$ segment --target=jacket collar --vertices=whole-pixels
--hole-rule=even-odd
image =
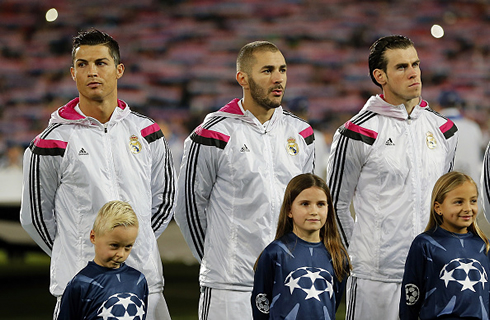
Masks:
[[[84,115],[79,106],[79,98],[77,97],[58,109],[58,110],[52,113],[50,121],[50,124],[55,123],[67,124],[72,123],[77,123],[87,125],[101,124],[99,121],[91,117]],[[118,104],[113,113],[109,122],[116,122],[121,120],[127,116],[130,112],[130,108],[128,107],[127,103],[121,100],[117,100]]]
[[[210,116],[220,116],[225,117],[236,118],[248,123],[261,132],[269,131],[273,129],[282,117],[283,115],[282,105],[275,109],[273,114],[267,125],[267,130],[253,114],[248,110],[244,110],[240,99],[234,99],[215,113],[210,114]]]
[[[407,120],[409,116],[404,105],[402,104],[398,105],[394,105],[390,104],[384,100],[383,95],[377,95],[371,97],[366,103],[363,108],[363,110],[367,110],[383,115],[390,117],[395,118],[402,120]],[[421,98],[419,104],[415,106],[410,115],[410,119],[416,119],[420,116],[421,112],[428,108],[429,104]]]

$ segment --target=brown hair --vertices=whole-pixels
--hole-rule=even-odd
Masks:
[[[294,177],[287,185],[283,202],[280,212],[275,239],[276,240],[293,231],[293,219],[288,216],[293,203],[296,198],[302,191],[311,187],[321,188],[327,196],[327,202],[328,212],[326,221],[320,230],[320,237],[326,248],[332,258],[332,263],[337,279],[340,281],[349,275],[351,268],[350,260],[347,251],[343,245],[338,231],[335,219],[335,212],[330,191],[324,180],[314,174],[306,173]]]
[[[435,206],[436,202],[442,205],[448,193],[460,186],[465,182],[469,182],[473,184],[477,190],[478,195],[478,188],[472,177],[460,172],[454,171],[445,174],[438,179],[433,189],[432,194],[430,215],[428,223],[425,231],[429,231],[435,229],[443,223],[443,217],[435,212]],[[467,228],[473,233],[479,236],[486,244],[486,252],[487,254],[490,248],[490,244],[488,239],[479,227],[476,220]]]
[[[250,74],[253,66],[257,59],[254,57],[254,53],[262,51],[268,51],[275,52],[280,51],[276,45],[270,42],[266,41],[254,41],[243,46],[240,50],[237,59],[236,64],[237,68],[237,72],[243,72],[246,74]]]

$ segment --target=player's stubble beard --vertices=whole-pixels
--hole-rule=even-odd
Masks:
[[[259,105],[268,110],[277,108],[281,105],[285,90],[282,85],[278,84],[268,90],[268,92],[265,92],[265,89],[256,84],[252,77],[249,77],[249,81],[250,93],[253,100]],[[273,90],[278,88],[282,89],[282,95],[278,103],[268,98],[268,94]]]

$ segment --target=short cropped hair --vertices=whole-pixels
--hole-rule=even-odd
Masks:
[[[387,66],[388,62],[385,55],[386,50],[391,49],[405,49],[410,47],[414,47],[414,43],[407,37],[400,35],[391,35],[380,38],[372,44],[370,48],[369,61],[369,68],[370,76],[372,80],[377,86],[382,87],[376,80],[372,72],[376,69],[383,70],[386,74]]]
[[[120,64],[120,52],[118,42],[109,35],[94,28],[84,32],[79,32],[78,35],[73,38],[72,53],[72,65],[74,64],[76,49],[83,45],[88,45],[92,46],[97,45],[103,45],[107,46],[116,66]]]
[[[125,226],[123,227],[133,226],[138,228],[139,224],[138,219],[134,211],[129,203],[122,201],[115,200],[117,201],[111,201],[105,204],[99,211],[96,218],[93,226],[93,230],[96,235],[101,235],[119,226]]]
[[[257,41],[246,44],[240,50],[238,55],[236,64],[237,68],[237,72],[243,72],[250,75],[252,67],[256,61],[256,58],[254,57],[254,53],[262,51],[268,51],[275,52],[280,51],[276,45],[270,42],[266,41]]]

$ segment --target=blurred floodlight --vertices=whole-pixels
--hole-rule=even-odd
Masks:
[[[46,21],[51,22],[55,21],[58,17],[58,13],[56,9],[54,8],[50,8],[46,13]]]
[[[431,35],[436,38],[442,38],[444,35],[444,29],[439,25],[436,24],[432,26],[431,31]]]

